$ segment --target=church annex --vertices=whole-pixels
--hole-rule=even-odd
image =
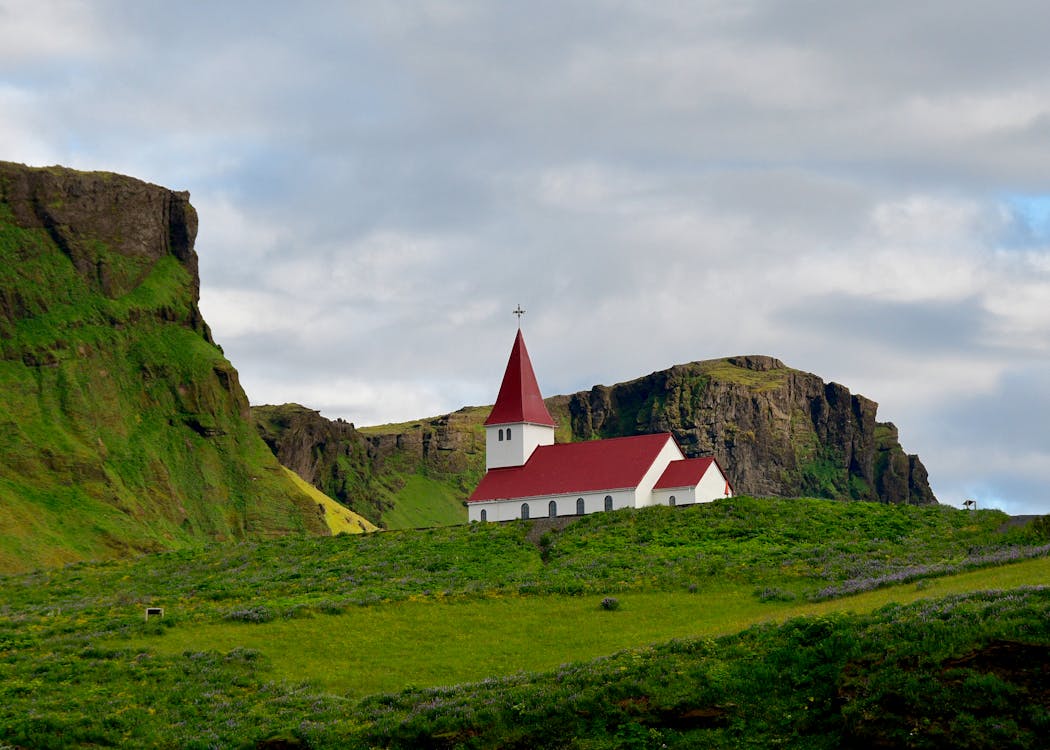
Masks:
[[[733,495],[732,489],[718,461],[711,457],[686,459],[670,432],[574,443],[554,444],[555,422],[544,404],[525,344],[519,327],[495,405],[485,423],[486,439],[486,474],[468,500],[469,521],[503,521],[529,518],[580,515],[628,507],[693,504]]]

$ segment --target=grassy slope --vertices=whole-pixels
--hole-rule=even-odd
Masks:
[[[356,607],[332,617],[298,617],[248,625],[240,622],[210,622],[167,630],[161,634],[131,641],[131,649],[172,657],[194,650],[215,650],[223,654],[240,647],[256,650],[272,665],[274,678],[291,682],[308,678],[325,692],[356,697],[402,690],[411,685],[435,687],[527,672],[554,670],[563,663],[595,659],[627,648],[637,648],[674,639],[730,635],[756,624],[782,622],[793,617],[841,612],[867,613],[886,605],[981,590],[1010,589],[1050,580],[1050,558],[1042,558],[948,576],[901,587],[877,589],[845,598],[811,602],[760,601],[753,593],[736,588],[698,592],[633,592],[617,596],[620,607],[614,613],[601,609],[595,596],[490,597],[450,602],[426,598],[394,606]],[[301,642],[353,644],[345,649],[302,650]],[[123,648],[130,645],[116,639],[106,645]]]
[[[323,539],[293,538],[178,552],[0,579],[0,738],[29,747],[92,742],[175,746],[236,745],[283,732],[318,747],[419,746],[423,736],[446,735],[446,746],[650,747],[710,745],[832,747],[874,731],[879,736],[928,721],[952,741],[978,735],[988,748],[997,731],[986,713],[1003,694],[1015,696],[994,718],[1011,729],[1014,747],[1035,747],[1033,733],[1050,726],[1046,711],[1031,710],[1024,675],[990,681],[979,670],[961,673],[976,686],[965,689],[943,683],[940,664],[1004,640],[1050,646],[1050,592],[1008,593],[831,618],[835,608],[863,612],[886,601],[1047,579],[1046,540],[1034,529],[997,533],[1003,514],[817,501],[769,501],[735,498],[706,507],[616,512],[571,526],[532,545],[525,537],[531,524],[483,525]],[[360,693],[505,673],[507,666],[543,671],[437,690],[410,688],[400,695],[349,700],[326,693],[330,687]],[[819,613],[812,619],[711,641],[709,637],[763,619],[777,620],[801,612]],[[1031,561],[935,580],[933,573],[1034,554]],[[810,601],[824,593],[876,586],[915,575],[903,588],[880,588],[855,598]],[[901,714],[887,727],[870,723],[891,702]],[[521,635],[534,627],[566,641],[562,647]],[[619,611],[600,612],[596,602],[611,593],[623,602]],[[938,712],[948,702],[970,723],[960,727]],[[164,605],[165,619],[143,622],[142,607]],[[630,645],[619,657],[587,660]],[[873,680],[857,682],[858,667]],[[674,637],[667,645],[637,648]]]
[[[477,484],[484,472],[484,452],[455,451],[455,458],[450,462],[439,449],[430,461],[424,461],[406,450],[394,450],[384,461],[376,476],[380,504],[387,508],[381,515],[382,524],[388,529],[406,529],[461,524],[467,521],[467,513],[463,502]],[[483,446],[485,438],[483,425],[490,407],[465,407],[447,416],[447,430],[465,436],[462,441]],[[436,430],[434,426],[442,417],[410,422],[372,426],[358,428],[358,432],[366,436],[402,436],[410,441],[419,440],[424,432]]]
[[[0,320],[0,569],[9,571],[254,535],[324,530],[313,502],[291,483],[244,417],[236,373],[217,348],[186,324],[195,303],[189,272],[172,256],[164,257],[127,293],[113,300],[87,286],[44,230],[25,230],[13,225],[9,207],[0,203],[0,265],[5,272],[0,291],[16,310]],[[121,270],[125,258],[96,247],[111,269]]]
[[[285,474],[302,492],[313,500],[319,507],[323,509],[325,522],[333,535],[342,533],[355,534],[376,531],[377,527],[368,520],[331,499],[301,478],[294,472],[284,467]]]

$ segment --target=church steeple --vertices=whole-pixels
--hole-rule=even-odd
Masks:
[[[524,465],[537,446],[554,444],[555,423],[544,403],[520,328],[518,329],[496,402],[485,424],[486,434],[486,469]]]
[[[496,402],[485,424],[486,426],[513,423],[528,423],[551,426],[556,426],[544,403],[520,328],[516,336]]]

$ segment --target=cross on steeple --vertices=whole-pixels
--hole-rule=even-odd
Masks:
[[[521,308],[520,304],[518,304],[516,309],[512,312],[517,316],[518,320],[518,327],[520,330],[521,324],[521,316],[525,314],[526,311]]]

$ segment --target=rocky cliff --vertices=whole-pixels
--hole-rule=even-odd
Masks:
[[[672,432],[688,456],[715,455],[726,469],[737,492],[763,496],[806,496],[912,504],[936,503],[920,458],[903,453],[894,424],[876,422],[877,403],[768,356],[742,356],[680,365],[624,383],[545,400],[558,425],[557,440],[562,442],[666,431]],[[465,500],[484,471],[484,423],[489,407],[469,407],[448,415],[401,424],[356,429],[346,423],[332,422],[306,408],[290,405],[282,407],[253,407],[261,434],[283,463],[376,523],[398,527],[400,518],[410,519],[407,525],[422,525],[415,510],[430,501]],[[462,507],[438,520],[449,523],[466,520]]]
[[[293,531],[328,533],[317,504],[289,478],[252,429],[247,400],[233,368],[213,342],[198,307],[197,216],[186,194],[110,173],[83,173],[57,167],[40,169],[0,161],[0,553],[0,571],[82,559]]]
[[[614,387],[598,386],[570,397],[569,408],[574,439],[587,439],[666,431],[673,432],[687,456],[715,455],[725,467],[737,492],[755,495],[808,496],[916,504],[935,503],[925,469],[917,456],[907,456],[899,444],[896,426],[876,421],[877,403],[834,383],[826,383],[818,376],[789,368],[775,358],[764,356],[744,356],[679,365]]]

